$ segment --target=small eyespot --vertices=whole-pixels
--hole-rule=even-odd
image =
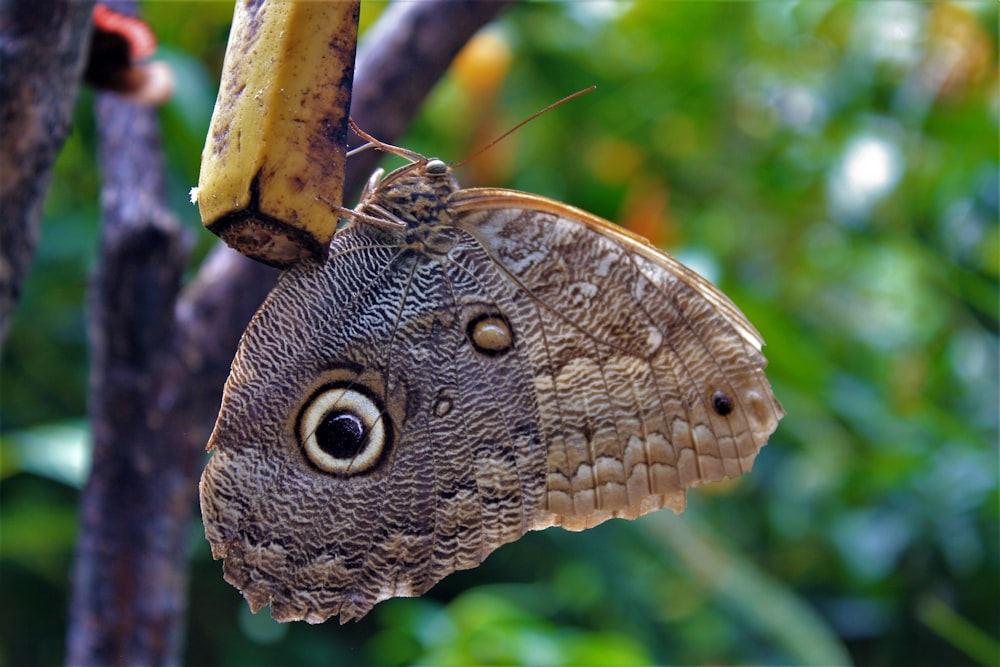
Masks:
[[[442,418],[448,415],[452,411],[454,404],[450,397],[444,396],[440,396],[433,405],[433,412],[435,416]]]
[[[734,410],[734,403],[732,398],[726,391],[718,390],[711,395],[711,401],[713,408],[719,416],[724,416],[728,415]]]
[[[359,387],[347,385],[326,385],[312,396],[301,411],[297,427],[298,440],[310,462],[322,471],[338,475],[356,475],[373,469],[384,457],[390,446],[390,429],[380,405],[375,398]]]
[[[513,332],[507,319],[499,313],[484,313],[472,319],[467,326],[467,335],[476,350],[489,356],[496,356],[507,353],[514,345]]]
[[[428,160],[425,166],[425,173],[429,175],[443,175],[448,173],[448,167],[445,162],[437,158],[433,158]]]

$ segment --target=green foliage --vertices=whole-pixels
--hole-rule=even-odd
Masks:
[[[612,522],[579,534],[548,530],[501,549],[476,570],[454,574],[421,600],[390,600],[353,626],[277,626],[264,615],[251,616],[194,528],[187,664],[533,664],[752,663],[932,665],[1000,662],[1000,527],[998,487],[998,317],[1000,257],[996,3],[955,4],[803,2],[731,3],[630,2],[530,3],[513,8],[491,31],[511,48],[501,89],[473,94],[468,83],[484,76],[481,62],[442,81],[402,145],[449,160],[461,160],[502,130],[566,94],[596,83],[597,91],[548,113],[472,162],[459,179],[471,186],[486,173],[490,183],[550,196],[640,229],[724,288],[764,334],[775,391],[788,413],[751,474],[738,481],[697,490],[682,518],[661,512],[632,523]],[[7,604],[0,627],[0,664],[54,664],[61,660],[74,508],[87,376],[83,299],[95,243],[98,191],[90,95],[82,95],[71,137],[58,162],[37,257],[3,358],[0,581]],[[229,4],[148,3],[143,7],[178,78],[177,94],[161,113],[172,197],[197,246],[191,268],[213,241],[187,200],[207,128],[231,10]]]

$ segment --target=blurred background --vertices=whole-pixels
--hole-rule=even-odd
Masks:
[[[611,521],[582,534],[549,529],[498,550],[477,570],[452,574],[422,599],[387,601],[357,625],[277,625],[264,613],[253,616],[211,557],[199,523],[192,523],[189,626],[184,662],[191,665],[470,664],[723,664],[996,665],[1000,660],[1000,498],[998,494],[998,272],[1000,268],[1000,96],[997,59],[998,5],[994,2],[595,2],[519,4],[471,42],[429,100],[401,145],[456,162],[535,111],[591,83],[598,89],[530,123],[457,173],[462,184],[507,186],[552,197],[618,222],[648,237],[722,287],[764,334],[774,390],[788,412],[749,476],[692,492],[684,515],[660,512],[633,522]],[[87,474],[85,292],[96,241],[99,189],[90,91],[84,91],[51,188],[38,252],[11,330],[0,373],[0,588],[0,665],[51,665],[63,662],[69,572],[76,529],[76,499]],[[191,228],[193,272],[216,237],[202,230],[187,190],[195,184],[232,14],[230,3],[147,2],[142,7],[179,84],[160,115],[176,213]],[[385,6],[362,3],[363,29]]]

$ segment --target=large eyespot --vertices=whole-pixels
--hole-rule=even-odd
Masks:
[[[333,474],[346,476],[360,474],[374,469],[384,457],[391,444],[391,426],[378,401],[361,386],[354,384],[326,384],[311,396],[300,413],[296,430],[300,444],[309,460],[320,470]]]
[[[514,346],[514,336],[509,321],[500,313],[483,313],[472,319],[467,326],[467,336],[477,351],[488,356],[499,356],[509,351]]]

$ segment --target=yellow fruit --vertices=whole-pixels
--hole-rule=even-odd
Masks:
[[[220,89],[203,154],[196,198],[205,226],[243,254],[275,266],[286,267],[308,256],[323,258],[339,219],[322,198],[339,205],[342,199],[347,121],[356,46],[359,2],[296,2],[257,0],[241,0],[237,3],[224,63]]]

